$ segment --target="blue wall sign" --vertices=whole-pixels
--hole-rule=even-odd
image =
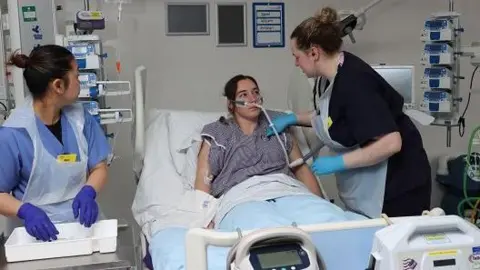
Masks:
[[[285,18],[284,3],[276,3],[268,2],[262,3],[256,2],[252,4],[253,16],[253,35],[254,47],[257,48],[285,47]]]

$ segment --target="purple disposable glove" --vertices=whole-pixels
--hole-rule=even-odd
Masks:
[[[77,218],[79,217],[79,222],[86,227],[89,227],[96,222],[98,215],[98,206],[95,200],[96,196],[96,192],[92,186],[86,185],[80,191],[76,196],[73,202],[72,206],[74,217]]]
[[[56,228],[47,215],[43,210],[29,203],[24,203],[18,211],[17,216],[24,221],[25,228],[27,232],[38,240],[49,241],[53,240],[57,240],[57,234],[59,234]]]

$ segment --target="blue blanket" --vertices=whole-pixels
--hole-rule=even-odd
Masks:
[[[288,196],[273,200],[258,202],[251,202],[238,205],[227,214],[220,224],[215,227],[217,231],[229,232],[234,231],[238,228],[245,230],[283,226],[289,226],[294,222],[298,225],[316,224],[354,220],[365,220],[364,216],[342,210],[337,206],[315,196]],[[153,236],[149,247],[154,269],[173,270],[185,269],[185,239],[188,228],[169,228],[158,232]],[[332,252],[332,247],[338,244],[338,239],[345,235],[344,240],[351,246],[357,242],[357,248],[361,247],[368,253],[362,255],[358,260],[348,260],[341,265],[331,269],[340,269],[346,265],[366,264],[371,247],[374,231],[362,232],[358,236],[352,229],[348,236],[342,231],[335,234],[343,233],[334,237],[329,234],[316,235],[312,235],[312,239],[318,239],[321,244],[317,249],[326,248],[323,252]],[[207,251],[208,261],[208,270],[226,270],[226,261],[229,248],[209,246]],[[337,243],[325,243],[326,239],[330,241],[337,241]],[[343,269],[356,269],[347,267]]]

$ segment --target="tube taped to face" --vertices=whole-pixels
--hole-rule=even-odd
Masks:
[[[242,107],[255,106],[259,107],[259,106],[263,105],[263,98],[262,96],[258,96],[254,101],[250,102],[240,98],[241,99],[236,100],[232,100],[232,102],[238,106]]]

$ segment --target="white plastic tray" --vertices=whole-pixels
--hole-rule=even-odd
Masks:
[[[57,236],[58,240],[50,242],[45,242],[37,240],[27,233],[24,227],[15,228],[5,244],[5,254],[7,262],[15,262],[64,257],[85,255],[89,255],[95,252],[106,253],[116,252],[117,246],[118,222],[115,218],[110,220],[101,220],[96,223],[90,228],[86,228],[77,222],[73,223],[57,224],[55,225],[59,233]]]

